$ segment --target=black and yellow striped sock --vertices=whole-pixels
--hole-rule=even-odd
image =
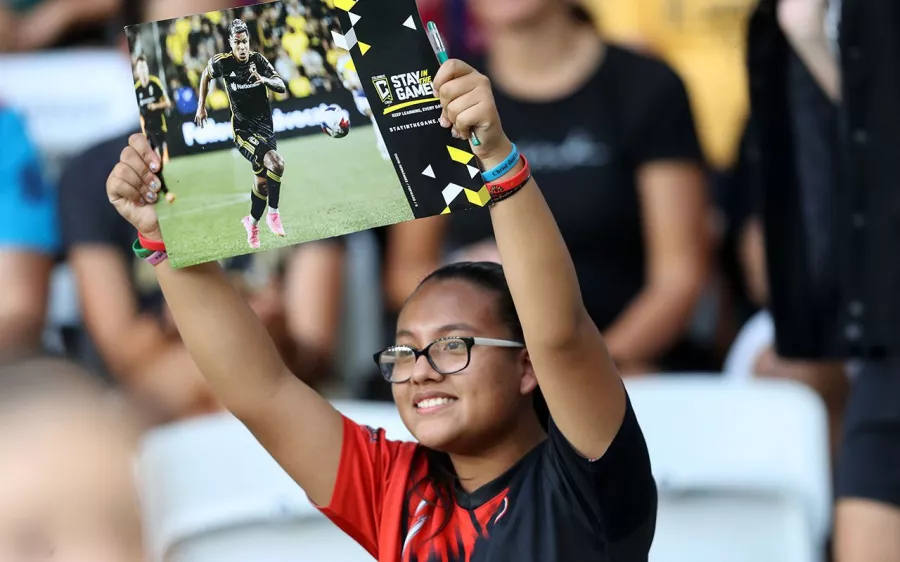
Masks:
[[[267,172],[268,204],[271,211],[277,212],[280,198],[281,178],[282,177],[269,170]]]
[[[265,211],[267,203],[267,198],[265,194],[259,192],[257,188],[257,184],[255,181],[251,190],[251,211],[250,215],[257,224],[261,219]]]

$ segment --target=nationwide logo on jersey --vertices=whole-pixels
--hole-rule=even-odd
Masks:
[[[249,84],[239,84],[235,82],[231,82],[231,87],[233,91],[241,90],[245,90],[249,89],[256,88],[263,84],[260,82]]]
[[[373,76],[372,80],[380,99],[385,105],[390,106],[394,100],[389,81],[385,75]]]

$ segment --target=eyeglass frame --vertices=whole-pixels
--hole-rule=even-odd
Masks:
[[[525,343],[509,340],[468,336],[446,336],[433,341],[420,350],[410,345],[395,345],[389,346],[375,353],[373,358],[384,379],[391,384],[401,384],[410,381],[412,376],[400,381],[388,379],[382,369],[380,358],[382,354],[389,350],[401,348],[412,350],[414,356],[414,365],[420,357],[424,356],[433,370],[444,376],[457,374],[467,368],[471,361],[471,351],[473,347],[478,346],[509,348],[525,348]],[[449,372],[442,372],[435,364],[429,353],[432,346],[440,342],[449,340],[461,340],[466,344],[467,356],[465,365],[459,369]]]

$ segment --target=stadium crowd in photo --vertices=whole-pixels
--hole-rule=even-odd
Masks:
[[[330,13],[334,6],[313,0],[289,0],[269,5],[262,4],[206,13],[172,20],[158,25],[158,38],[153,46],[160,45],[162,49],[148,48],[146,52],[130,43],[130,51],[144,54],[153,61],[152,68],[165,81],[178,113],[192,117],[196,111],[200,76],[208,61],[215,54],[228,51],[228,27],[234,19],[240,19],[247,24],[252,44],[267,60],[271,61],[288,86],[288,92],[274,95],[274,100],[281,101],[291,98],[303,98],[319,93],[328,92],[341,87],[336,68],[341,51],[334,46],[331,31],[341,31],[337,19]],[[215,87],[208,100],[208,107],[213,110],[227,109],[228,101],[225,93]]]

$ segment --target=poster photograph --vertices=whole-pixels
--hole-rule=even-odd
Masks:
[[[164,198],[156,207],[173,266],[179,267],[341,235],[418,218],[485,206],[489,199],[467,142],[455,139],[437,123],[441,110],[431,84],[438,62],[413,0],[393,0],[389,3],[368,0],[283,0],[126,27],[132,57],[135,96],[144,132],[163,160]]]

